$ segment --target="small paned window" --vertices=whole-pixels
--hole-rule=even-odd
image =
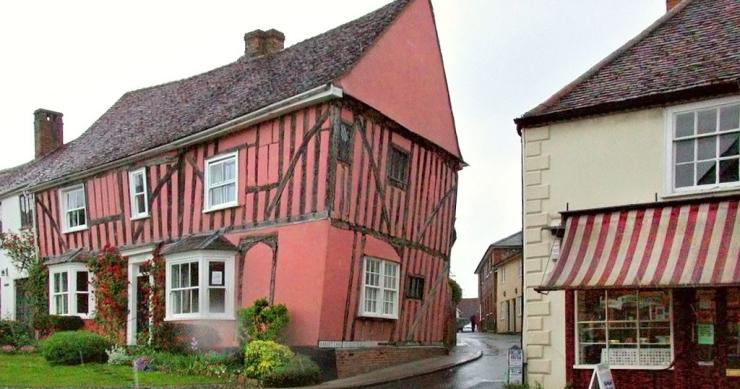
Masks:
[[[670,365],[673,359],[672,344],[672,335],[671,292],[664,290],[584,290],[576,292],[576,325],[577,363],[581,365],[592,365],[606,362],[611,366],[642,368],[664,368]]]
[[[199,265],[198,261],[190,262],[175,264],[171,265],[170,293],[172,304],[172,313],[175,314],[199,313]]]
[[[409,153],[394,145],[390,148],[389,153],[388,172],[388,176],[390,183],[403,189],[406,187],[408,178]]]
[[[21,228],[24,229],[33,227],[33,194],[22,194],[19,196],[20,206],[20,210]]]
[[[234,152],[226,155],[217,156],[206,161],[205,176],[206,187],[205,190],[205,205],[204,209],[208,211],[226,208],[238,205],[237,189],[238,187],[238,166],[237,159],[238,153]]]
[[[732,103],[724,105],[689,111],[678,112],[672,115],[672,129],[671,134],[672,142],[673,186],[676,189],[695,188],[732,185],[740,183],[740,103]]]
[[[185,319],[200,320],[217,319],[232,320],[234,316],[234,262],[231,254],[207,252],[195,252],[183,255],[179,260],[176,254],[174,258],[166,258],[167,263],[166,320],[178,320]]]
[[[337,144],[337,156],[338,160],[346,163],[351,164],[352,162],[353,148],[354,144],[353,139],[353,128],[351,124],[343,123],[339,127],[338,131]]]
[[[66,188],[61,190],[61,203],[64,232],[69,232],[81,230],[87,228],[86,223],[86,216],[85,193],[83,184],[82,185]]]
[[[406,284],[406,297],[411,299],[415,299],[422,300],[424,292],[424,278],[416,276],[408,276]]]
[[[147,217],[149,215],[148,206],[147,184],[146,175],[146,171],[145,167],[129,173],[130,196],[131,210],[131,218],[135,219]]]
[[[361,316],[398,319],[398,295],[399,265],[393,262],[367,257],[366,256],[364,261],[363,284],[363,288],[361,308]]]
[[[58,272],[53,274],[52,300],[53,304],[52,313],[56,315],[65,315],[69,313],[68,272]]]

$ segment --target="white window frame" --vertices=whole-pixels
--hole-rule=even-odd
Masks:
[[[63,229],[63,233],[67,233],[85,230],[87,229],[88,214],[85,189],[84,183],[59,189],[60,204],[60,212],[61,224]],[[66,209],[67,205],[66,196],[67,194],[78,190],[82,192],[84,206],[82,208]],[[85,220],[83,224],[73,227],[69,226],[67,216],[68,212],[77,211],[79,210],[84,210],[85,216]]]
[[[578,323],[589,323],[589,321],[578,321],[578,293],[574,293],[573,326],[575,341],[575,356],[573,368],[578,369],[593,369],[598,365],[594,364],[581,364],[577,362],[580,361],[580,335],[578,328]],[[671,362],[675,359],[674,317],[675,311],[674,311],[672,290],[668,290],[669,298],[669,306],[670,314],[669,318],[670,326],[670,346]],[[621,365],[614,365],[610,364],[609,368],[617,370],[665,370],[667,366]],[[595,321],[605,323],[605,343],[608,350],[609,345],[609,326],[608,307],[603,321]],[[637,323],[638,339],[638,345],[636,349],[639,350],[639,330],[640,326],[639,313],[639,306],[638,308],[638,316],[635,321]],[[640,290],[636,289],[627,289],[625,290],[638,292],[638,303]],[[608,302],[608,294],[609,290],[606,290],[606,297]]]
[[[174,254],[165,256],[166,270],[166,310],[165,321],[192,320],[235,320],[235,281],[236,277],[235,270],[235,253],[227,251],[194,251]],[[198,262],[198,312],[177,314],[173,312],[172,296],[172,265],[187,263]],[[208,262],[224,262],[223,287],[217,287],[225,290],[225,305],[223,313],[209,313],[208,292],[209,287],[208,280]]]
[[[740,181],[736,182],[701,185],[696,185],[677,188],[675,185],[675,151],[674,147],[675,129],[675,122],[677,115],[692,112],[733,105],[740,103],[740,95],[730,97],[680,105],[667,108],[664,111],[664,118],[665,128],[664,132],[665,144],[665,190],[667,194],[665,197],[696,194],[711,192],[732,191],[740,189]],[[730,134],[735,132],[728,132],[707,134],[706,136],[718,136],[718,134]],[[695,137],[685,139],[696,139]],[[719,155],[715,158],[719,160]]]
[[[68,316],[78,316],[84,319],[91,319],[95,310],[95,305],[94,290],[91,282],[92,274],[83,263],[74,262],[52,265],[49,266],[49,314],[53,315]],[[67,273],[67,290],[64,292],[54,292],[54,279],[56,274],[62,274]],[[88,275],[88,291],[77,292],[77,272],[86,272]],[[88,296],[88,309],[87,313],[77,313],[77,295],[85,292]],[[57,295],[66,295],[68,309],[66,313],[56,313],[56,302],[54,298]]]
[[[360,317],[366,317],[390,319],[398,319],[399,315],[399,308],[400,294],[399,287],[401,274],[400,273],[400,266],[397,262],[385,259],[375,257],[365,256],[362,262],[362,286],[360,296],[359,307],[358,312]],[[380,263],[379,286],[370,285],[366,285],[367,276],[366,278],[367,264],[370,261],[377,261]],[[377,311],[370,311],[366,310],[365,301],[366,287],[369,287],[378,289],[378,298],[376,306]],[[395,284],[393,288],[388,288],[384,287],[385,268],[387,264],[395,266],[396,270]],[[385,291],[390,291],[395,292],[396,299],[393,303],[393,312],[390,314],[383,314],[383,307]]]
[[[142,167],[142,168],[129,172],[129,185],[131,220],[134,220],[146,218],[150,216],[149,212],[148,197],[148,186],[146,168]],[[143,188],[143,192],[135,192],[135,178],[140,175],[142,176]],[[135,212],[139,211],[137,206],[136,197],[144,195],[144,208],[143,212]]]
[[[204,162],[204,197],[203,212],[205,213],[238,206],[239,204],[239,150],[232,152],[215,156],[208,159]],[[235,169],[235,176],[233,181],[235,188],[235,192],[234,201],[220,204],[215,206],[211,206],[210,189],[231,184],[232,181],[222,183],[217,186],[210,186],[210,165],[222,163],[232,158],[234,159]]]

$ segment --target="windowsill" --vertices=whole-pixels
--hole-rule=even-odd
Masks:
[[[236,208],[240,206],[238,203],[230,203],[228,204],[224,204],[214,207],[208,209],[204,209],[203,212],[204,214],[233,208]]]
[[[631,366],[626,365],[624,366],[609,366],[609,370],[673,370],[673,367],[668,368],[667,366],[639,366],[641,365]],[[583,365],[579,364],[571,366],[575,369],[587,369],[591,370],[595,369],[597,365]]]
[[[150,218],[150,214],[146,213],[148,214],[144,214],[136,216],[132,216],[130,219],[132,221],[141,220]]]
[[[398,320],[398,316],[396,315],[386,315],[367,313],[362,313],[358,315],[358,319],[371,319],[390,320]]]
[[[87,225],[82,225],[84,226],[79,226],[72,228],[64,230],[63,233],[65,234],[77,232],[84,231],[88,229]]]
[[[664,199],[677,199],[711,195],[715,194],[719,195],[723,195],[736,193],[740,193],[740,185],[736,184],[723,186],[716,186],[704,188],[696,188],[680,190],[677,190],[671,193],[660,196]]]
[[[189,314],[173,315],[169,315],[165,317],[164,321],[197,321],[208,320],[231,321],[236,320],[235,315],[231,315],[223,313],[215,313],[211,314],[201,313],[195,314]]]

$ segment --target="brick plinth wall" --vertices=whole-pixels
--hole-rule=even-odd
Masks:
[[[365,373],[384,368],[428,358],[447,355],[447,349],[443,347],[429,347],[425,346],[411,347],[380,346],[378,347],[355,349],[336,349],[336,355],[337,377],[344,378]]]
[[[679,389],[693,389],[714,388],[721,389],[740,388],[740,377],[725,377],[726,359],[726,350],[722,347],[716,347],[715,351],[717,356],[714,366],[698,366],[691,342],[692,337],[691,326],[694,319],[691,307],[694,297],[695,289],[673,289],[673,298],[674,320],[673,324],[674,354],[675,362],[672,369],[656,370],[627,370],[613,369],[612,374],[617,388],[624,389],[660,389],[664,388]],[[567,366],[573,366],[575,362],[574,303],[574,291],[566,291],[566,360]],[[574,389],[587,389],[592,373],[592,369],[575,369],[571,367],[566,370],[566,380],[572,384]],[[722,339],[726,336],[723,324],[725,323],[725,312],[718,310],[717,315],[715,339]],[[724,301],[724,291],[717,288],[717,303]]]

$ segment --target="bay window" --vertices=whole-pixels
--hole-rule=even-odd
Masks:
[[[238,152],[234,152],[228,154],[217,156],[207,160],[205,168],[205,200],[204,211],[211,211],[231,207],[238,205]]]
[[[611,367],[634,368],[664,368],[670,365],[673,355],[671,295],[670,291],[660,290],[649,291],[639,290],[582,290],[576,292],[576,364],[581,365],[592,365],[600,363],[608,363]]]
[[[62,221],[63,232],[72,232],[87,229],[86,209],[86,205],[84,185],[75,185],[77,186],[68,187],[60,190],[61,217]]]
[[[230,252],[199,251],[195,252],[173,254],[166,257],[167,268],[166,297],[167,320],[212,319],[234,320],[234,254]]]
[[[398,318],[399,276],[399,265],[394,262],[369,257],[365,257],[363,265],[363,280],[360,309],[360,316],[396,319]]]
[[[669,111],[672,165],[672,186],[675,190],[700,189],[718,187],[737,186],[740,182],[740,101],[733,99],[726,103],[710,105],[705,103],[691,105],[689,109],[677,109]]]
[[[89,273],[83,263],[66,263],[49,266],[49,313],[55,315],[66,315],[79,316],[85,319],[90,318],[93,311],[93,297],[90,285]]]

